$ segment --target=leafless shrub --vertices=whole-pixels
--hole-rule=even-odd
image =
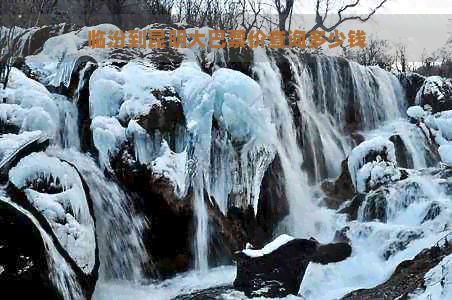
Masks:
[[[0,84],[3,84],[3,89],[5,89],[7,85],[12,66],[15,58],[15,52],[16,54],[18,44],[15,41],[15,31],[16,27],[12,26],[11,28],[2,28],[0,32]]]

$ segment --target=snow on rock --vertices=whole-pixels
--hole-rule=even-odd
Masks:
[[[58,125],[60,121],[58,108],[56,104],[52,99],[50,94],[43,85],[33,80],[26,77],[22,72],[15,68],[12,68],[7,87],[8,88],[0,90],[0,99],[3,99],[3,103],[0,107],[0,117],[4,122],[18,126],[23,131],[41,130],[50,136],[55,137]]]
[[[424,106],[427,105],[431,106],[434,112],[444,111],[445,110],[452,109],[452,103],[451,99],[452,93],[452,80],[438,76],[430,76],[432,77],[427,77],[422,86],[417,92],[415,101],[416,105]]]
[[[121,144],[126,141],[126,132],[117,119],[108,117],[99,116],[94,118],[91,125],[91,129],[93,134],[93,140],[95,146],[99,152],[99,158],[101,166],[105,168],[109,166],[109,158],[117,153]]]
[[[280,247],[293,240],[294,239],[293,237],[286,234],[282,234],[271,242],[266,245],[261,249],[256,250],[252,249],[246,249],[241,252],[250,257],[259,257],[270,254],[271,253]]]
[[[186,176],[185,178],[187,159],[187,155],[186,151],[179,153],[174,153],[169,147],[165,140],[160,148],[161,154],[152,162],[152,166],[154,174],[162,176],[169,179],[172,183],[175,188],[176,195],[179,197],[182,197],[186,190]]]
[[[92,272],[95,264],[95,249],[96,245],[95,238],[94,222],[89,210],[89,208],[83,187],[79,176],[75,170],[69,165],[54,157],[51,157],[44,153],[34,153],[20,160],[16,167],[10,170],[10,180],[17,188],[24,189],[28,200],[50,223],[58,239],[62,245],[74,259],[80,268],[87,273]],[[43,191],[38,189],[42,189],[42,185],[47,189]],[[44,181],[47,183],[43,185],[39,183]]]
[[[418,120],[422,119],[425,115],[426,114],[423,108],[419,106],[410,106],[407,111],[407,115],[414,119]]]
[[[384,166],[381,162],[381,160],[392,163],[394,168],[397,166],[395,150],[394,144],[390,141],[382,137],[376,137],[370,140],[365,141],[353,149],[348,159],[348,166],[352,181],[356,189],[358,186],[358,182],[360,182],[360,188],[363,181],[367,179],[359,176],[374,174],[374,180],[380,175],[394,173],[389,169],[385,167],[393,168],[388,165]],[[382,159],[375,164],[367,165],[365,169],[360,174],[359,172],[365,165],[377,160],[378,155]],[[372,171],[375,167],[377,168],[373,171]]]
[[[358,192],[362,193],[378,187],[384,184],[384,183],[397,180],[401,178],[401,173],[395,162],[390,162],[382,160],[379,155],[376,161],[368,162],[359,170],[356,178],[357,182],[356,181],[357,186],[356,187]]]
[[[452,144],[444,144],[439,147],[438,151],[440,155],[442,161],[449,166],[452,167]]]
[[[426,289],[423,293],[412,298],[414,300],[435,300],[452,299],[452,255],[448,255],[436,266],[426,273],[424,277]]]
[[[452,111],[444,111],[428,116],[425,120],[425,124],[430,128],[439,131],[441,136],[445,139],[449,141],[452,141]]]
[[[0,136],[0,164],[6,158],[12,154],[17,149],[22,145],[42,135],[41,131],[34,131],[32,132],[25,132],[19,135],[15,134],[4,134]]]
[[[91,27],[84,27],[78,31],[74,31],[48,39],[45,43],[42,50],[39,54],[26,57],[26,63],[35,73],[39,75],[41,82],[54,85],[59,87],[59,83],[69,79],[73,65],[78,57],[85,55],[91,56],[98,61],[104,60],[112,50],[108,47],[102,48],[96,48],[88,47],[88,39],[89,31],[96,30],[106,31],[105,40],[106,45],[110,42],[108,32],[111,31],[115,32],[121,29],[111,24],[102,24]]]

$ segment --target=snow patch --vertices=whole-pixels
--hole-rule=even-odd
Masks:
[[[248,256],[255,258],[255,257],[259,257],[270,254],[271,253],[294,239],[295,238],[286,234],[282,234],[274,240],[266,245],[261,249],[257,250],[250,249],[246,249],[241,252]]]

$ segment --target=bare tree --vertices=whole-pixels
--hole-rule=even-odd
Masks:
[[[406,72],[407,70],[407,64],[406,49],[406,45],[405,45],[401,43],[397,46],[396,52],[396,56],[395,59],[397,70],[400,72]]]
[[[93,15],[98,12],[102,5],[102,1],[96,0],[82,0],[81,7],[81,15],[83,23],[87,26],[94,24]]]
[[[295,2],[295,0],[272,0],[274,1],[274,5],[277,11],[278,15],[278,30],[282,31],[286,31],[285,28],[287,20],[293,9],[293,6]]]
[[[5,89],[7,85],[9,77],[12,67],[17,49],[18,44],[15,40],[15,26],[13,26],[8,29],[6,28],[0,31],[0,83],[3,84],[3,89]]]
[[[253,28],[258,30],[262,28],[264,20],[261,16],[263,11],[263,3],[259,0],[241,0],[237,3],[239,3],[239,7],[241,23],[241,27],[246,30],[246,37],[249,33]]]
[[[370,66],[378,66],[383,69],[389,71],[393,68],[394,63],[396,62],[396,58],[391,53],[391,49],[389,41],[385,40],[379,39],[371,35],[366,42],[366,47],[361,49],[355,50],[345,47],[342,48],[343,52],[342,53],[343,57],[357,62],[363,65]]]
[[[331,0],[316,0],[316,19],[315,24],[308,32],[308,34],[315,30],[321,29],[322,30],[328,32],[335,30],[338,26],[347,21],[353,20],[357,20],[363,22],[367,21],[375,14],[377,10],[381,8],[388,0],[380,0],[379,4],[374,7],[369,13],[363,16],[350,14],[350,9],[352,9],[359,6],[361,0],[357,0],[354,2],[343,6],[337,11],[338,19],[334,24],[327,26],[325,24],[331,12]],[[323,10],[322,7],[326,7]]]
[[[122,23],[123,23],[122,16],[124,14],[125,10],[125,5],[127,1],[128,0],[106,0],[105,2],[110,12],[113,16],[113,23],[119,27],[121,27]]]

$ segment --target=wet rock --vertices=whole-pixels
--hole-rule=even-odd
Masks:
[[[385,260],[387,260],[392,256],[398,252],[405,250],[411,242],[415,240],[423,237],[423,232],[419,232],[408,230],[410,231],[403,231],[398,233],[396,237],[398,239],[395,241],[390,243],[384,250],[382,255]]]
[[[426,222],[430,220],[433,220],[441,213],[442,209],[439,203],[435,202],[434,202],[430,204],[424,217],[421,223],[421,224]]]
[[[387,207],[388,203],[386,197],[389,192],[385,189],[380,189],[372,192],[367,195],[363,210],[363,221],[370,221],[377,220],[382,222],[386,222],[387,218]]]
[[[271,238],[273,230],[275,229],[277,225],[284,217],[288,215],[290,210],[284,184],[285,184],[284,176],[279,155],[276,155],[273,161],[267,169],[261,182],[257,213],[256,219],[259,226],[263,230],[265,237],[265,241]],[[259,244],[255,246],[263,246]]]
[[[398,76],[400,82],[404,89],[406,96],[407,97],[409,106],[411,106],[415,104],[416,95],[418,91],[422,86],[426,78],[423,76],[419,74],[415,73],[400,73]]]
[[[408,152],[407,148],[402,139],[399,135],[394,135],[389,138],[389,140],[394,144],[395,148],[395,151],[397,163],[399,167],[408,169],[413,168],[413,160],[411,156]]]
[[[6,202],[0,201],[0,280],[2,283],[2,291],[14,296],[19,299],[26,299],[31,298],[38,294],[43,296],[46,299],[64,299],[49,278],[50,267],[47,263],[47,256],[45,246],[38,228],[36,228],[30,219],[12,206]]]
[[[407,260],[400,263],[387,281],[375,287],[368,289],[359,289],[348,294],[340,299],[347,300],[363,300],[386,299],[409,299],[410,294],[418,290],[424,290],[426,285],[424,278],[426,273],[441,262],[443,258],[452,253],[452,243],[444,243],[441,245],[435,245],[428,249],[424,249],[411,260]]]
[[[366,194],[358,194],[354,196],[354,197],[348,205],[339,211],[339,213],[344,213],[348,215],[348,219],[351,221],[357,220],[359,208],[366,198]]]
[[[351,247],[346,243],[328,244],[322,245],[313,239],[308,240],[304,239],[289,239],[284,235],[279,237],[265,247],[259,250],[252,250],[248,249],[237,253],[237,276],[234,282],[234,288],[245,293],[246,297],[284,297],[290,294],[297,295],[307,267],[310,261],[325,264],[333,262],[337,262],[345,259],[351,255]]]
[[[341,174],[334,182],[326,180],[321,184],[321,188],[326,195],[328,199],[321,202],[329,208],[334,209],[338,209],[341,204],[347,200],[352,199],[355,195],[355,190],[350,173],[348,167],[348,159],[341,162]]]
[[[193,292],[188,294],[180,295],[171,300],[211,300],[222,299],[218,297],[220,297],[225,294],[232,292],[233,290],[232,286],[228,285],[226,286],[222,286],[210,288],[198,291]]]
[[[416,97],[416,104],[421,106],[428,105],[432,108],[433,113],[444,111],[452,109],[452,79],[440,77],[441,76],[430,76],[432,77],[427,77],[421,88],[418,91]]]

